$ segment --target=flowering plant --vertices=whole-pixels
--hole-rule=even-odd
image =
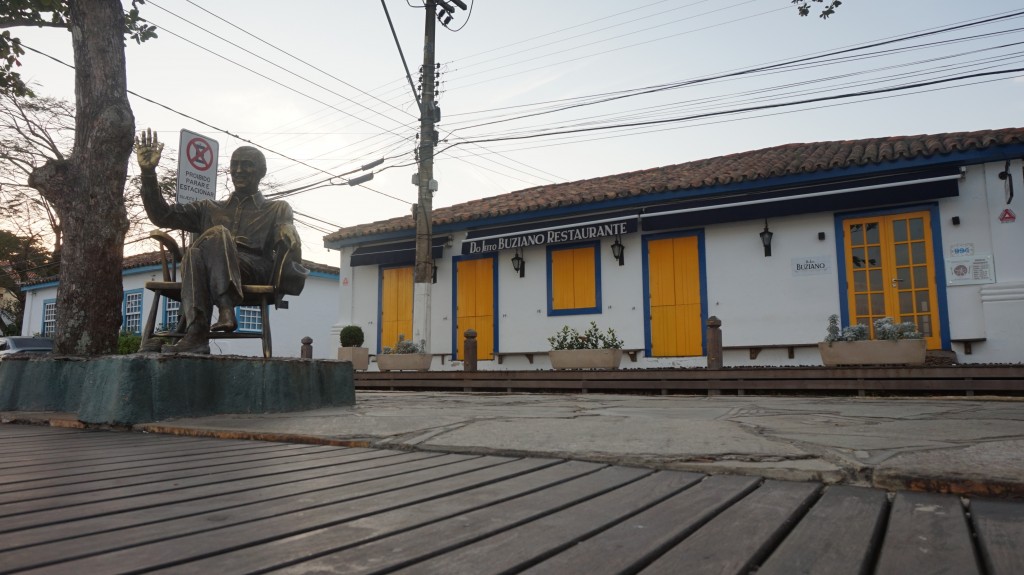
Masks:
[[[618,338],[612,328],[608,328],[605,332],[601,332],[593,320],[589,328],[581,334],[575,329],[566,326],[547,339],[553,350],[596,349],[622,349],[623,341]]]
[[[924,336],[916,330],[916,325],[912,322],[895,323],[891,317],[884,317],[873,322],[876,340],[920,339]],[[842,341],[860,341],[869,339],[868,326],[861,324],[856,324],[840,329],[838,315],[832,314],[828,319],[827,335],[824,341],[828,343]]]
[[[407,354],[422,353],[424,347],[404,338],[404,334],[399,334],[398,342],[393,346],[384,346],[381,351],[382,354]]]

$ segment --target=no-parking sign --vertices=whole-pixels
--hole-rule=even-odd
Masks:
[[[216,200],[216,179],[219,145],[217,141],[202,135],[186,130],[181,130],[179,146],[179,162],[176,197],[179,204],[188,203],[203,199]]]

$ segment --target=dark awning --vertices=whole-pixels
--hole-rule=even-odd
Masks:
[[[523,224],[470,231],[462,244],[462,251],[464,255],[492,252],[507,249],[519,249],[532,246],[583,241],[634,233],[639,229],[637,213],[635,209],[625,214],[592,214],[586,217]]]
[[[396,242],[392,242],[358,247],[353,253],[350,259],[350,265],[353,267],[365,265],[415,265],[415,239]],[[452,239],[448,236],[441,236],[432,238],[431,258],[438,259],[442,257],[444,248]]]

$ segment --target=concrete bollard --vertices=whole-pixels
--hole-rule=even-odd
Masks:
[[[707,368],[715,370],[723,369],[723,357],[721,327],[722,323],[716,316],[710,316],[707,321],[707,329],[706,333],[707,345]]]
[[[464,371],[473,372],[477,372],[477,361],[478,351],[477,332],[473,329],[467,329],[464,334],[465,338],[464,343]]]
[[[304,359],[312,359],[313,355],[313,349],[311,345],[313,341],[311,337],[306,336],[301,339],[300,357]]]

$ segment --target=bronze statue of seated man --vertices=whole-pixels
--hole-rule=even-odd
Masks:
[[[185,321],[185,335],[177,344],[163,346],[163,351],[169,353],[210,353],[209,340],[211,331],[234,332],[237,326],[234,310],[243,300],[242,286],[246,284],[270,284],[273,271],[275,246],[283,242],[293,262],[301,262],[301,243],[293,222],[292,210],[287,202],[268,200],[259,192],[259,183],[267,172],[266,159],[260,150],[247,146],[237,148],[231,156],[230,174],[234,190],[226,200],[201,200],[185,204],[167,204],[160,192],[155,172],[164,146],[150,129],[136,137],[135,144],[141,175],[141,194],[148,217],[157,226],[184,230],[200,234],[184,252],[181,264],[181,313]],[[213,305],[218,307],[217,322],[212,322]],[[296,295],[302,290],[300,284],[297,291],[293,288],[288,292]]]

